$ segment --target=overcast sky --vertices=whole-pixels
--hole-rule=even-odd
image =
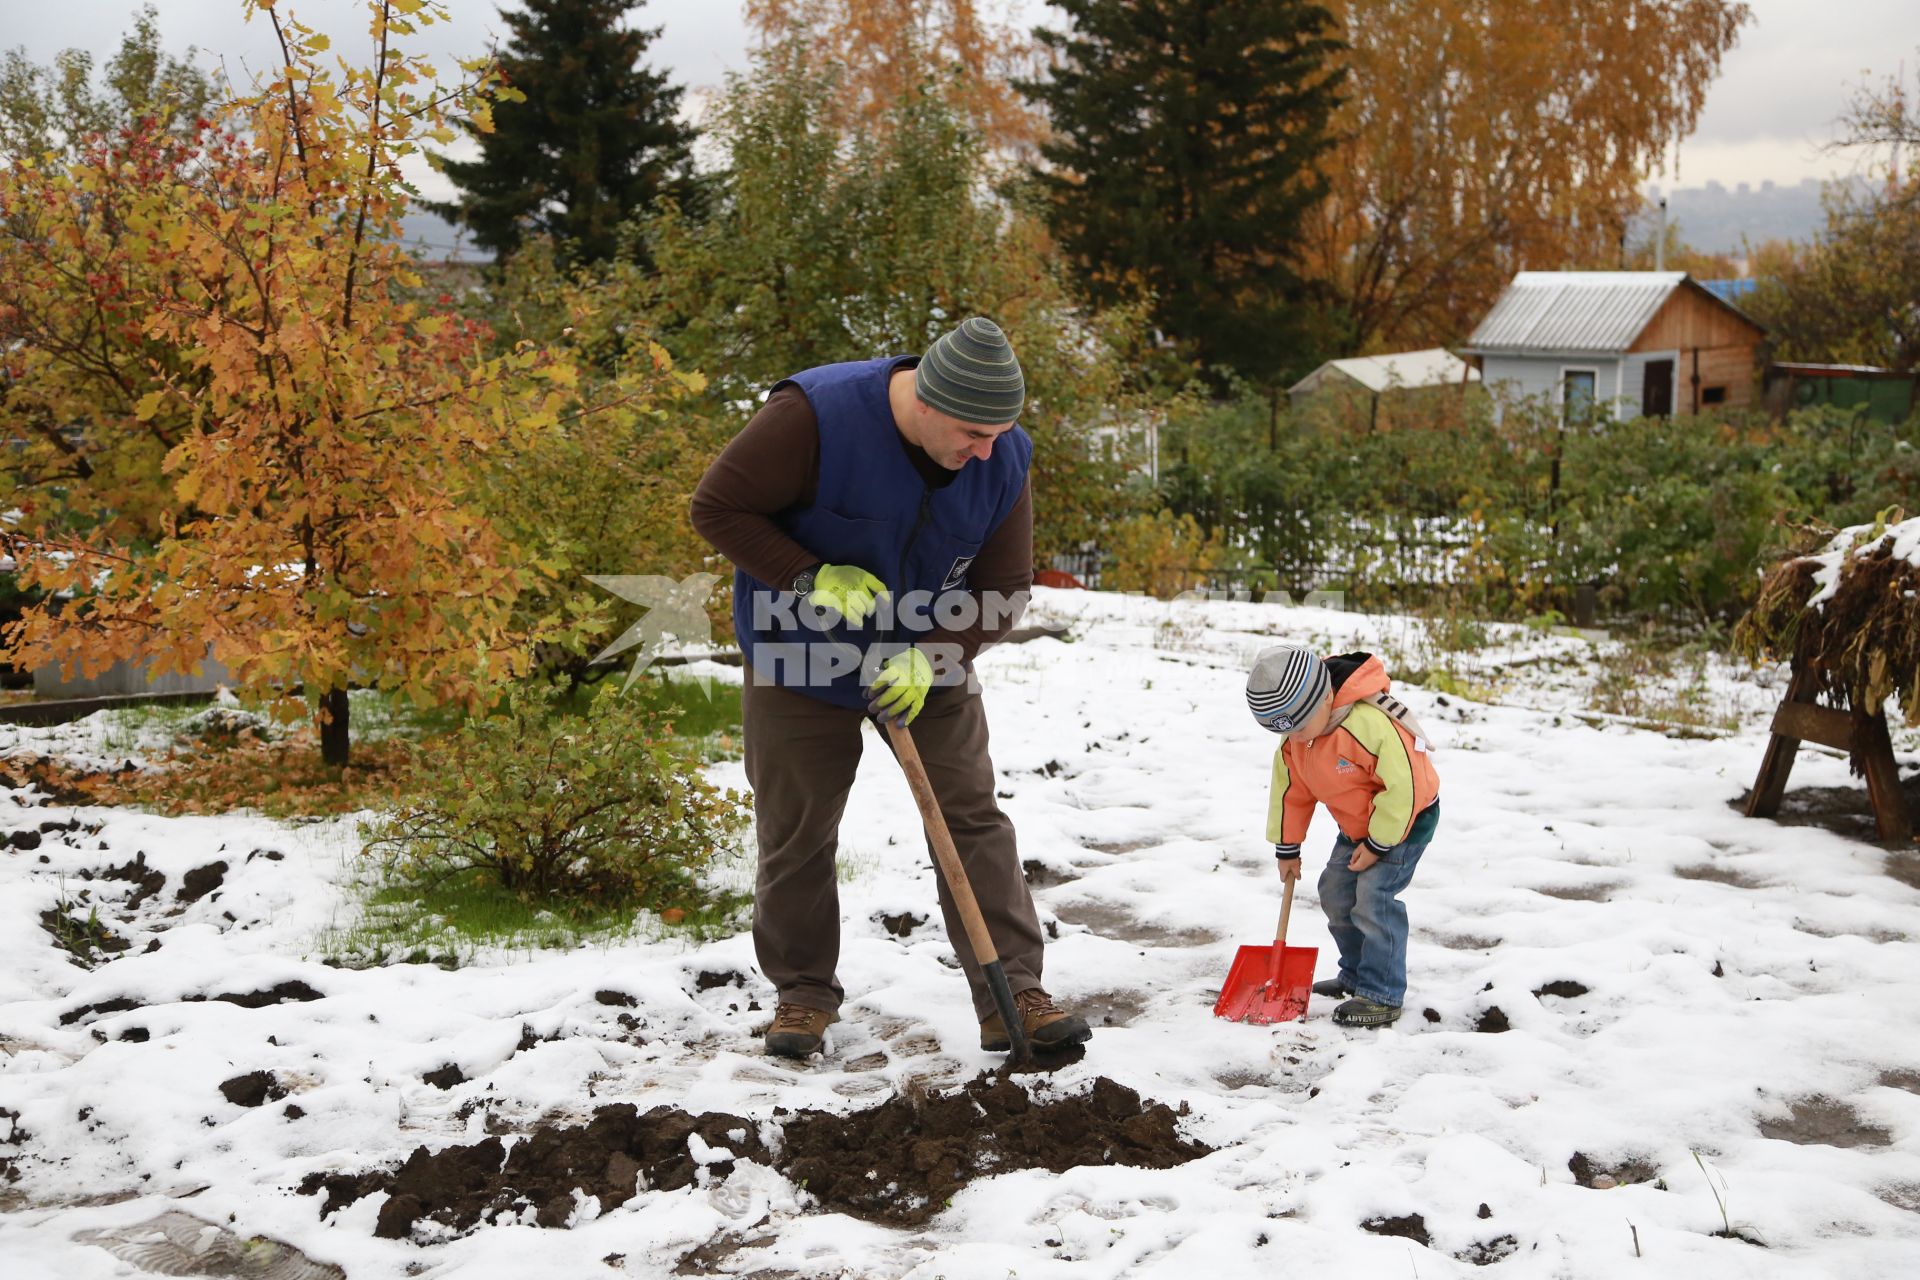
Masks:
[[[1920,21],[1916,21],[1916,0],[1750,0],[1755,15],[1711,91],[1699,130],[1678,149],[1679,173],[1656,179],[1666,186],[1771,181],[1788,183],[1846,172],[1857,160],[1823,152],[1851,86],[1905,69],[1910,78],[1920,65]],[[718,85],[727,71],[744,69],[747,39],[737,0],[649,0],[639,12],[640,22],[665,29],[653,47],[655,63],[695,90]],[[22,46],[42,63],[64,47],[82,47],[105,59],[113,50],[139,0],[0,0],[0,47]],[[232,73],[269,66],[275,57],[270,27],[241,22],[242,0],[156,0],[163,39],[174,53],[194,45],[209,66],[223,59]],[[454,19],[422,35],[423,46],[433,54],[450,57],[479,55],[503,28],[491,0],[449,0]],[[307,24],[334,35],[334,49],[349,56],[366,47],[364,0],[281,0]],[[1014,7],[1027,25],[1047,12],[1043,0],[987,0],[986,9]]]

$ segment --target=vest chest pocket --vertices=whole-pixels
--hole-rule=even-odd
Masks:
[[[856,566],[885,579],[890,577],[898,534],[895,523],[885,520],[847,516],[819,506],[803,512],[789,530],[794,539],[825,563]]]

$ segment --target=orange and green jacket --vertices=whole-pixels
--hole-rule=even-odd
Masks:
[[[1284,740],[1274,756],[1267,835],[1281,858],[1298,857],[1316,803],[1324,804],[1346,836],[1380,855],[1406,838],[1417,815],[1438,797],[1438,780],[1425,742],[1392,715],[1365,700],[1392,687],[1382,663],[1372,654],[1356,653],[1326,659],[1334,689],[1334,708],[1349,708],[1340,724],[1311,742]]]

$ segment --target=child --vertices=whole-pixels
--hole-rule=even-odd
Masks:
[[[1299,879],[1301,845],[1317,802],[1325,805],[1341,829],[1330,861],[1318,882],[1319,897],[1341,960],[1337,977],[1313,984],[1314,994],[1348,998],[1335,1009],[1334,1021],[1345,1026],[1380,1027],[1399,1019],[1406,986],[1407,911],[1399,900],[1438,824],[1438,784],[1425,734],[1405,706],[1387,694],[1391,682],[1378,658],[1362,651],[1323,659],[1303,649],[1280,647],[1261,652],[1248,679],[1246,694],[1250,709],[1262,726],[1285,737],[1274,757],[1267,836],[1275,842],[1282,881]]]

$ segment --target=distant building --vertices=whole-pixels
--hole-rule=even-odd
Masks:
[[[1369,399],[1370,418],[1377,420],[1380,398],[1479,383],[1478,371],[1442,347],[1424,350],[1375,356],[1346,358],[1328,361],[1289,388],[1290,403],[1297,408],[1318,395],[1341,394]]]
[[[1766,330],[1682,272],[1519,272],[1461,350],[1476,364],[1487,388],[1503,398],[1540,397],[1569,415],[1600,414],[1616,419],[1749,406],[1757,402],[1757,350]]]
[[[1920,409],[1920,375],[1871,366],[1776,361],[1766,371],[1764,400],[1767,408],[1779,417],[1794,409],[1823,405],[1845,409],[1865,420],[1888,424],[1902,422]]]

